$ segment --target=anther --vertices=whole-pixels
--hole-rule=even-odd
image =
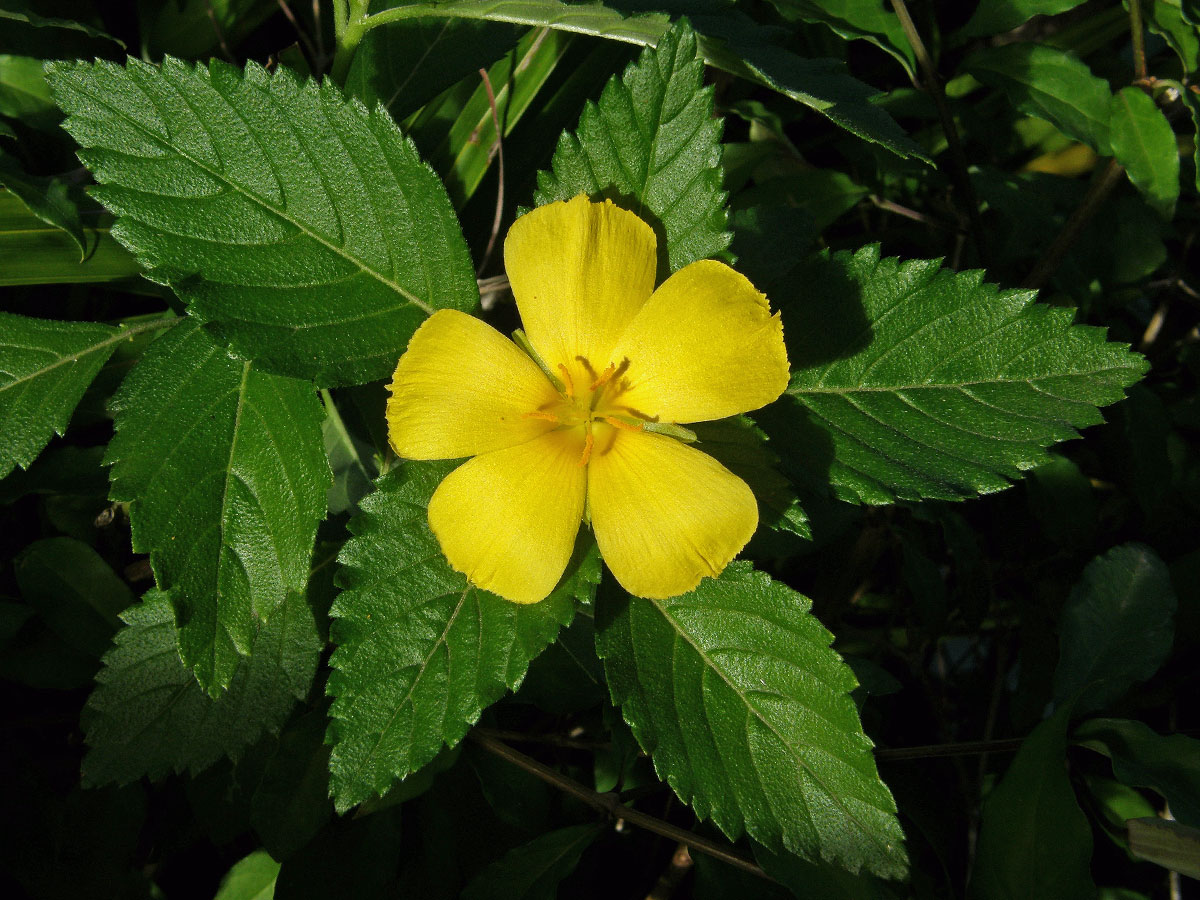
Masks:
[[[558,424],[562,424],[562,420],[554,414],[546,411],[538,410],[522,414],[521,418],[526,419],[537,419],[549,421]]]
[[[643,422],[633,423],[614,416],[603,416],[603,420],[617,428],[628,431],[636,432],[640,432],[644,430]]]
[[[579,461],[577,465],[580,467],[586,466],[590,459],[594,444],[594,438],[590,426],[586,431],[584,447]]]
[[[616,366],[610,363],[607,367],[593,382],[589,389],[593,391],[609,382],[616,372]]]

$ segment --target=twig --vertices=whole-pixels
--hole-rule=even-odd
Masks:
[[[1140,353],[1146,353],[1159,336],[1165,321],[1169,305],[1169,299],[1164,298],[1158,305],[1144,331],[1138,347]]]
[[[981,261],[986,266],[988,261],[984,233],[979,215],[978,202],[969,174],[967,160],[935,65],[911,17],[904,0],[889,0],[913,49],[924,78],[926,90],[934,101],[946,138],[951,157],[950,175],[956,186],[966,207],[966,216],[970,226],[970,233]]]
[[[932,216],[915,210],[874,194],[870,194],[867,199],[878,208],[929,226],[941,229],[954,230],[959,230],[959,226],[950,224]]]
[[[307,34],[303,31],[291,10],[286,0],[277,0],[278,5],[283,13],[290,23],[307,50],[314,69],[319,65],[316,48]]]
[[[939,744],[909,747],[876,749],[875,753],[876,759],[892,761],[962,756],[1000,752],[1015,752],[1022,745],[1024,738]]]
[[[1128,4],[1135,76],[1136,81],[1144,81],[1148,76],[1145,41],[1140,5],[1140,0],[1129,0]]]
[[[494,93],[487,70],[480,67],[479,72],[486,90],[495,132],[495,141],[493,147],[498,157],[498,185],[493,224],[485,252],[477,270],[477,276],[485,270],[493,252],[500,228],[503,212],[505,185],[505,177],[503,139]]]
[[[475,728],[467,736],[486,750],[535,776],[556,788],[615,819],[619,819],[707,854],[722,861],[769,881],[774,881],[757,864],[725,845],[701,836],[633,808],[622,805],[614,793],[601,794],[495,739]]]
[[[321,20],[321,0],[312,0],[312,4],[314,25],[314,32],[318,53],[318,64],[321,69],[324,69],[325,59],[325,50],[322,25]]]
[[[1041,259],[1023,282],[1022,286],[1031,289],[1040,289],[1057,268],[1088,222],[1096,213],[1124,173],[1124,169],[1115,159],[1110,159],[1106,167],[1090,186],[1086,195],[1072,214]]]

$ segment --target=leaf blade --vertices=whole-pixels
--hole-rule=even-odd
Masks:
[[[215,700],[206,695],[177,654],[173,611],[167,595],[154,589],[121,616],[125,624],[107,655],[82,717],[88,749],[82,765],[85,785],[123,784],[145,776],[155,781],[172,772],[197,774],[225,755],[234,759],[265,732],[279,730],[296,702],[306,696],[315,673],[322,643],[311,611],[302,595],[290,595],[277,615],[262,625],[253,657],[241,659],[226,694]]]
[[[0,416],[6,424],[0,435],[0,478],[18,467],[27,468],[54,434],[64,435],[71,415],[87,388],[125,335],[122,331],[99,323],[60,322],[31,318],[0,312]]]
[[[112,498],[129,502],[135,551],[149,552],[158,586],[169,593],[178,618],[180,655],[214,697],[230,684],[240,657],[249,653],[261,618],[266,618],[293,592],[304,592],[317,524],[324,517],[331,474],[324,454],[321,430],[323,413],[311,384],[257,371],[250,363],[229,358],[194,319],[188,318],[152,344],[113,398],[116,432],[105,458],[111,469]]]
[[[874,504],[917,498],[958,499],[1004,488],[1024,471],[1046,460],[1045,446],[1077,436],[1076,428],[1101,422],[1097,407],[1118,401],[1146,369],[1146,362],[1121,344],[1105,342],[1102,330],[1070,324],[1072,311],[1033,304],[1032,292],[1003,291],[982,282],[982,272],[951,273],[932,261],[881,259],[877,246],[817,257],[793,278],[805,295],[777,293],[793,374],[786,403],[777,417],[789,422],[790,434],[783,438],[791,460],[816,482],[832,481],[835,494],[845,500]],[[805,302],[810,295],[827,298],[823,303]]]
[[[1129,179],[1152,207],[1165,219],[1172,218],[1180,190],[1179,176],[1180,168],[1175,136],[1168,121],[1151,98],[1137,87],[1126,87],[1113,96],[1110,106],[1111,147],[1115,158],[1125,167]]]
[[[67,118],[66,126],[85,149],[80,155],[101,184],[94,194],[119,217],[113,234],[133,251],[153,279],[170,284],[190,305],[192,314],[216,326],[233,347],[268,371],[321,381],[323,386],[359,383],[387,376],[423,317],[437,308],[471,309],[479,298],[468,252],[442,184],[382,109],[371,113],[344,98],[330,82],[299,81],[284,68],[271,75],[253,63],[241,71],[220,63],[192,68],[168,56],[160,69],[132,60],[123,68],[107,63],[52,63],[46,73]]]
[[[691,262],[716,255],[727,248],[732,237],[726,226],[720,139],[724,124],[713,116],[712,87],[703,87],[703,66],[695,34],[682,22],[664,33],[653,50],[645,49],[636,63],[627,68],[619,81],[612,77],[597,104],[587,103],[575,133],[561,135],[549,170],[539,172],[535,202],[540,205],[582,194],[610,194],[619,201],[635,200],[634,212],[646,218],[647,211],[663,226],[669,271],[676,271]]]
[[[394,780],[416,770],[433,758],[443,745],[456,745],[486,706],[520,684],[530,662],[572,618],[578,579],[586,578],[586,565],[573,573],[544,601],[529,605],[514,604],[470,586],[465,577],[449,568],[427,523],[426,508],[434,489],[453,465],[409,463],[377,481],[377,490],[363,500],[340,558],[342,592],[333,605],[335,650],[328,690],[334,700],[331,710],[330,790],[339,813],[384,791]]]
[[[809,614],[810,602],[743,563],[732,563],[719,579],[705,579],[695,591],[669,600],[640,600],[616,591],[601,591],[597,609],[597,650],[603,660],[612,696],[661,776],[703,818],[710,818],[733,840],[744,832],[771,849],[834,861],[854,872],[864,867],[884,877],[898,877],[906,870],[907,861],[891,795],[880,780],[849,692],[857,684],[852,673],[829,645],[832,636]]]

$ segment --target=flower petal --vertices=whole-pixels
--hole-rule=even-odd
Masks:
[[[602,556],[621,585],[633,595],[652,598],[672,597],[694,589],[702,577],[717,575],[747,543],[757,527],[758,515],[755,498],[747,485],[711,457],[672,438],[654,434],[614,431],[608,449],[594,452],[588,467],[588,496],[592,525]],[[597,436],[597,449],[603,444]]]
[[[558,583],[569,560],[583,513],[587,470],[579,464],[582,448],[581,429],[552,431],[526,443],[473,458],[452,472],[435,491],[428,508],[429,524],[452,568],[465,574],[474,585],[520,604],[542,601]]]
[[[621,403],[666,422],[686,423],[718,419],[759,408],[775,400],[788,385],[789,368],[779,315],[771,316],[766,297],[743,276],[721,262],[704,259],[684,267],[659,286],[612,350],[614,358],[629,358],[629,388],[621,397]]]
[[[576,356],[586,357],[598,371],[608,365],[611,348],[653,291],[656,265],[656,238],[651,228],[637,216],[606,201],[592,204],[584,194],[570,200],[552,203],[533,210],[515,221],[505,241],[506,269],[527,337],[552,370],[562,363],[576,369]]]
[[[550,382],[525,353],[494,329],[474,317],[452,310],[435,311],[415,332],[397,366],[390,388],[392,395],[387,406],[389,438],[398,456],[414,459],[451,459],[488,452],[530,441],[554,427],[554,423],[525,416],[559,397]]]

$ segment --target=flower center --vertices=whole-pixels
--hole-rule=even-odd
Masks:
[[[574,360],[577,365],[557,364],[558,377],[552,379],[559,396],[536,410],[526,413],[524,417],[542,419],[553,422],[563,429],[582,428],[584,440],[579,465],[587,465],[595,446],[596,425],[602,423],[619,430],[641,431],[652,417],[620,403],[621,396],[628,390],[629,382],[624,376],[629,366],[629,359],[623,359],[619,364],[610,363],[599,372],[586,357],[579,356]],[[606,452],[610,442],[602,452]]]

